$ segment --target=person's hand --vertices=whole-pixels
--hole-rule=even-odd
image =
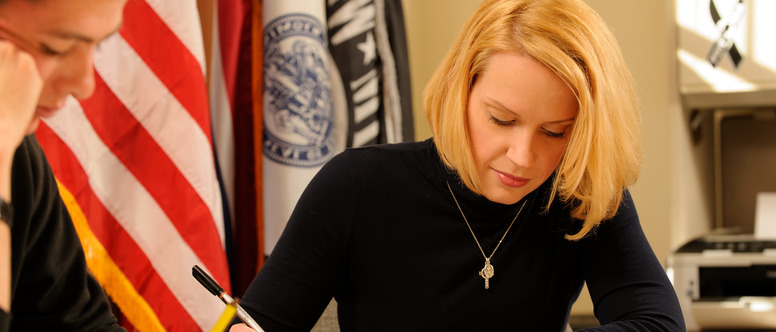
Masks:
[[[38,121],[34,115],[43,84],[34,59],[30,54],[19,49],[13,44],[4,40],[0,40],[0,197],[9,202],[11,201],[11,170],[12,160],[15,152],[25,136],[33,131]],[[11,244],[10,229],[5,222],[0,222],[0,309],[10,312],[10,287]]]
[[[31,134],[39,121],[35,115],[39,97],[43,86],[43,82],[33,57],[10,42],[5,40],[0,40],[0,194],[5,200],[10,201],[10,169],[14,153],[26,135]]]
[[[230,328],[229,332],[256,332],[256,331],[252,329],[245,324],[238,324],[234,325]]]
[[[34,59],[30,54],[20,49],[12,43],[4,40],[0,40],[0,130],[0,134],[3,141],[9,140],[15,147],[19,145],[24,136],[31,133],[30,130],[33,124],[34,115],[43,84]]]

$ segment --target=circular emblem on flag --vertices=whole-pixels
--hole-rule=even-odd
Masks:
[[[263,44],[264,52],[264,111],[263,154],[272,160],[287,165],[306,167],[312,167],[321,165],[330,159],[335,151],[335,142],[333,128],[333,111],[326,45],[325,32],[319,20],[311,16],[302,14],[292,14],[277,17],[265,27]]]

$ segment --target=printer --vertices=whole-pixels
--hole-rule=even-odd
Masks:
[[[667,261],[667,272],[678,296],[688,330],[693,331],[712,329],[738,330],[743,329],[776,329],[776,239],[759,239],[751,235],[708,235],[688,242],[670,255]]]

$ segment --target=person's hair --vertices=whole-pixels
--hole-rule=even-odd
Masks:
[[[12,0],[0,0],[0,5],[4,5],[4,4],[9,2]],[[39,2],[43,0],[25,0],[23,1],[32,2]]]
[[[577,234],[566,234],[568,240],[578,240],[588,235],[602,221],[615,215],[626,187],[637,180],[641,165],[641,139],[638,103],[631,78],[614,35],[596,12],[579,0],[485,0],[468,20],[446,56],[431,78],[424,92],[424,106],[434,140],[442,160],[448,167],[456,171],[464,184],[475,193],[482,194],[471,149],[466,109],[473,84],[495,54],[505,52],[530,56],[549,68],[567,84],[578,100],[578,113],[572,126],[568,144],[556,171],[547,209],[556,196],[572,207],[572,217],[585,221]]]

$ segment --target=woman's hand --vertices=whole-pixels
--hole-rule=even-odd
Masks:
[[[230,328],[229,332],[256,332],[256,331],[252,329],[245,324],[238,324],[234,325]]]

